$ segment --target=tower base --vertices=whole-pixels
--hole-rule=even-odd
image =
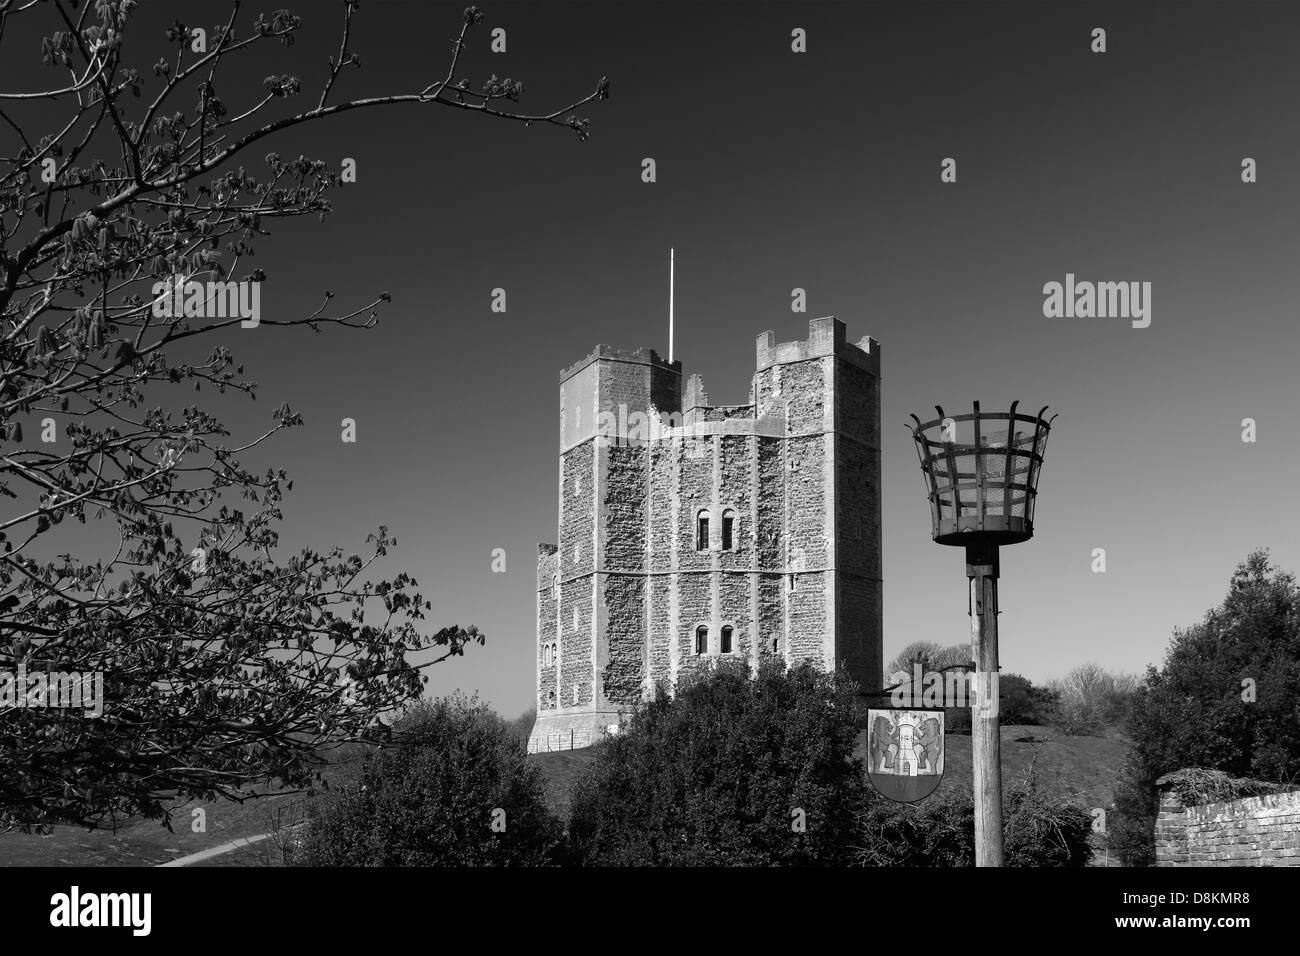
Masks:
[[[626,722],[629,716],[626,712],[614,709],[548,713],[539,715],[529,737],[528,753],[540,753],[579,749],[592,746],[604,737],[617,732],[617,728]]]

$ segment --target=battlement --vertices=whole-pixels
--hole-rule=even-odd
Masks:
[[[774,331],[767,331],[759,335],[756,342],[756,369],[760,372],[775,365],[788,364],[834,355],[861,367],[878,376],[880,369],[880,342],[866,335],[854,345],[847,342],[845,325],[834,316],[810,318],[808,339],[777,344]]]
[[[700,408],[707,408],[709,404],[707,393],[704,388],[702,377],[699,373],[694,373],[687,380],[682,403],[684,412],[688,412],[693,409]]]
[[[537,588],[541,590],[551,586],[554,578],[558,571],[559,560],[557,556],[558,544],[538,543],[537,572]]]
[[[594,362],[601,360],[609,360],[654,367],[680,375],[682,370],[682,363],[678,360],[670,362],[659,356],[655,350],[647,348],[631,349],[624,349],[606,345],[598,345],[594,350],[582,359],[561,371],[559,382],[563,383]]]

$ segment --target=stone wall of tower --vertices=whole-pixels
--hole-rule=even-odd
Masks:
[[[812,320],[807,341],[777,345],[770,333],[759,337],[754,389],[758,413],[783,417],[778,510],[781,519],[779,567],[784,574],[781,653],[788,662],[809,660],[823,667],[834,667],[833,485],[833,388],[834,384],[833,320]]]
[[[672,580],[676,598],[676,627],[668,637],[675,644],[677,661],[676,682],[696,674],[707,665],[707,659],[696,656],[694,648],[694,636],[699,626],[711,627],[713,615],[713,579],[710,573],[714,562],[713,551],[696,550],[696,532],[698,512],[712,507],[715,457],[713,440],[707,436],[693,435],[673,440],[676,447],[676,491],[668,517],[674,524],[676,541],[676,562]]]
[[[558,592],[557,549],[556,545],[540,544],[539,548],[537,574],[537,640],[536,644],[537,688],[537,707],[539,714],[545,711],[553,711],[558,705],[558,663],[553,657],[550,649],[558,643],[557,620],[557,600]]]
[[[537,645],[544,661],[547,641],[546,620],[553,614],[559,647],[553,678],[539,676],[539,718],[529,745],[549,750],[551,737],[583,746],[632,709],[644,693],[646,662],[645,624],[648,612],[646,514],[650,464],[648,434],[637,433],[629,439],[625,426],[657,408],[677,413],[681,366],[664,362],[651,350],[626,351],[602,346],[561,374],[559,542],[553,561],[559,579],[553,613],[541,590],[541,564],[539,560],[539,623]],[[556,695],[554,706],[548,706],[551,689]]]
[[[676,577],[673,573],[680,536],[677,532],[676,506],[677,490],[677,462],[681,451],[679,441],[655,442],[650,449],[650,475],[648,517],[649,523],[648,548],[649,594],[646,625],[648,673],[645,690],[648,695],[658,686],[670,686],[675,676],[678,647],[670,636],[676,632],[677,618]]]
[[[759,337],[754,393],[759,415],[785,412],[787,440],[783,444],[785,487],[785,557],[787,564],[786,624],[791,643],[788,659],[820,659],[822,666],[843,666],[868,690],[878,686],[882,647],[880,543],[879,386],[879,344],[868,338],[848,344],[843,324],[832,318],[812,319],[806,341],[777,344],[770,333]]]
[[[602,573],[598,573],[597,600],[600,617],[598,630],[603,636],[595,670],[603,700],[611,704],[631,708],[642,698],[645,648],[647,501],[648,477],[648,445],[640,440],[621,445],[617,438],[597,438],[602,476],[598,551]]]
[[[753,435],[724,435],[715,439],[718,473],[714,533],[719,545],[717,553],[718,595],[713,641],[720,642],[722,626],[734,628],[732,654],[751,660],[754,629],[753,589],[756,581],[754,573],[753,503],[756,457]],[[729,512],[733,521],[731,549],[721,550],[722,524]]]
[[[836,526],[838,530],[836,585],[836,611],[837,655],[844,667],[866,691],[877,688],[883,670],[883,650],[880,422],[880,344],[865,337],[856,346],[837,344],[836,391]]]
[[[561,455],[561,506],[560,539],[557,553],[560,581],[560,596],[557,606],[559,629],[559,668],[557,686],[558,708],[564,710],[590,703],[592,692],[594,637],[593,633],[594,605],[592,590],[595,515],[594,500],[594,444],[588,440],[569,449]]]
[[[785,468],[784,441],[768,437],[756,437],[757,492],[755,496],[755,522],[757,537],[755,548],[757,574],[757,627],[761,658],[785,659],[788,648],[788,636],[786,632],[785,597],[787,582],[784,551],[785,497]]]

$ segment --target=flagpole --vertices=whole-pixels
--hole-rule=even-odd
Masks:
[[[672,363],[674,355],[674,315],[675,253],[674,249],[670,247],[670,292],[669,315],[669,336],[668,359],[669,363]]]

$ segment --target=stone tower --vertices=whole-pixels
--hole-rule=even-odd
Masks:
[[[867,690],[878,686],[882,663],[879,419],[880,347],[872,338],[848,344],[843,323],[828,317],[810,320],[808,340],[777,344],[771,331],[759,336],[750,403],[737,406],[710,406],[699,375],[682,384],[680,362],[668,363],[651,350],[624,351],[602,346],[561,374],[559,544],[539,546],[537,596],[538,719],[529,742],[532,751],[586,746],[620,723],[660,683],[669,686],[721,656],[740,656],[755,666],[766,657],[847,669]]]

